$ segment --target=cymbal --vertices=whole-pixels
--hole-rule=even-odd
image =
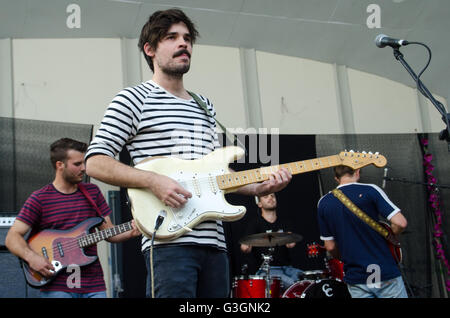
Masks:
[[[282,232],[267,232],[265,233],[253,234],[245,237],[240,240],[239,243],[257,247],[269,247],[280,246],[300,241],[304,238],[301,235],[292,233]]]

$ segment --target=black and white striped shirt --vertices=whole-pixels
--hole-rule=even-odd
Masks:
[[[181,99],[168,92],[153,81],[148,81],[136,86],[126,88],[117,94],[108,107],[100,126],[86,153],[86,159],[95,154],[102,154],[115,157],[125,146],[129,152],[134,165],[146,158],[156,156],[174,156],[187,160],[198,159],[213,151],[216,147],[220,147],[214,118],[208,115],[193,99],[187,100]],[[226,246],[222,221],[206,221],[196,226],[193,230],[174,240],[167,242],[159,242],[155,239],[155,245],[165,244],[176,245],[202,245],[213,246],[226,251]],[[211,102],[205,97],[198,95],[206,104],[211,114],[215,117],[215,111]],[[144,236],[142,242],[142,252],[150,247],[150,240]]]

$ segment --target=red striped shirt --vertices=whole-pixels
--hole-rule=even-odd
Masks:
[[[17,216],[18,219],[32,227],[32,235],[46,229],[63,230],[69,230],[89,218],[98,216],[97,212],[80,190],[70,194],[65,194],[60,192],[51,184],[49,184],[31,194]],[[74,273],[63,269],[59,273],[51,283],[41,289],[43,291],[60,291],[80,293],[84,293],[102,291],[106,290],[102,269],[98,258],[94,263],[80,267],[80,288],[70,288],[67,283],[68,277]],[[93,184],[88,184],[82,183],[91,197],[97,205],[103,216],[109,215],[111,211],[98,187]],[[94,245],[84,249],[86,255],[97,255],[97,247]]]

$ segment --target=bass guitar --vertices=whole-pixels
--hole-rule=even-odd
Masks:
[[[83,249],[93,245],[101,241],[128,231],[132,230],[132,225],[131,221],[114,227],[90,233],[92,228],[99,226],[104,220],[99,217],[94,217],[86,220],[74,227],[68,230],[54,230],[50,229],[39,232],[27,240],[28,244],[32,250],[48,259],[55,269],[54,274],[50,277],[44,277],[39,272],[35,271],[29,267],[28,263],[22,260],[22,266],[26,281],[31,287],[40,288],[48,284],[64,269],[70,265],[85,266],[92,263],[97,260],[97,256],[89,256],[85,254]]]
[[[340,165],[345,165],[357,169],[372,164],[378,167],[384,167],[387,162],[385,157],[377,153],[342,152],[336,155],[237,172],[229,171],[228,164],[244,156],[244,150],[239,147],[231,146],[218,149],[197,160],[184,160],[174,157],[155,157],[146,159],[135,166],[135,168],[168,176],[178,182],[186,189],[191,192],[192,196],[182,208],[172,208],[165,205],[152,193],[148,189],[140,188],[127,188],[128,195],[131,205],[131,209],[137,228],[147,237],[151,238],[154,232],[156,220],[163,220],[155,235],[156,239],[163,241],[172,240],[191,230],[198,224],[207,220],[215,220],[234,221],[243,217],[246,212],[245,206],[232,206],[225,199],[225,194],[235,191],[244,185],[261,182],[269,179],[271,173],[277,171],[283,167],[287,169],[294,175]]]

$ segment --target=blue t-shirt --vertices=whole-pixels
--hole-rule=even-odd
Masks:
[[[357,217],[349,210],[330,192],[321,198],[318,204],[318,221],[321,240],[334,240],[337,244],[341,256],[341,260],[344,264],[344,282],[351,284],[361,284],[366,283],[369,276],[374,273],[373,264],[378,265],[381,273],[381,282],[400,276],[400,272],[386,241],[382,236]],[[378,220],[380,215],[388,220],[401,210],[392,203],[382,189],[372,184],[351,183],[337,186],[351,201],[374,220]]]

